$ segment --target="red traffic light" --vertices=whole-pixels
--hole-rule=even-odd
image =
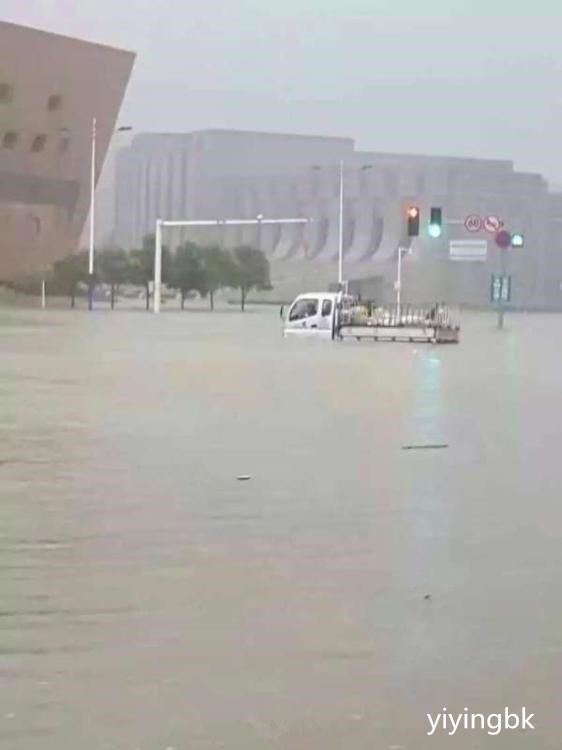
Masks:
[[[407,237],[416,237],[419,235],[420,213],[419,207],[411,205],[407,209]]]

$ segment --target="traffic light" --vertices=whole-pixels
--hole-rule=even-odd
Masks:
[[[435,238],[439,238],[442,234],[442,209],[438,207],[432,207],[430,213],[430,221],[428,227],[428,233],[430,237]]]
[[[419,235],[420,212],[419,207],[415,206],[409,206],[407,211],[408,223],[408,237],[414,237]]]
[[[519,233],[514,233],[511,237],[511,246],[519,248],[524,246],[524,238],[523,234]]]

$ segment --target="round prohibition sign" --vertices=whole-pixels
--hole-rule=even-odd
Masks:
[[[485,218],[484,222],[484,226],[485,230],[489,233],[495,234],[503,227],[503,223],[498,216],[494,215],[490,215]]]

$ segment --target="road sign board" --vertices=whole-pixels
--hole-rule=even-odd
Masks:
[[[511,235],[508,231],[504,230],[500,230],[496,235],[496,243],[500,248],[504,249],[510,247],[511,243]]]
[[[502,227],[503,223],[498,216],[492,214],[485,217],[484,222],[484,229],[488,232],[494,234],[498,232]]]
[[[504,276],[503,279],[501,294],[501,298],[503,302],[509,302],[511,297],[511,276]]]
[[[475,233],[480,231],[482,228],[482,220],[480,216],[476,214],[472,214],[467,216],[465,220],[464,225],[467,231]]]
[[[451,261],[486,261],[487,255],[488,242],[486,239],[482,240],[468,239],[464,240],[451,240],[449,244],[449,256]]]
[[[509,302],[511,298],[511,276],[505,275],[498,275],[492,274],[491,279],[491,294],[490,292],[491,301],[495,303],[502,303]]]

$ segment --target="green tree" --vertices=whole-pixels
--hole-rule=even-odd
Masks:
[[[99,254],[99,260],[100,276],[102,281],[109,284],[111,289],[111,308],[113,311],[115,304],[115,290],[122,284],[128,281],[131,276],[131,262],[129,257],[125,251],[121,249],[108,249]]]
[[[88,255],[87,251],[83,251],[78,254],[70,255],[54,263],[53,268],[53,277],[52,284],[54,291],[68,295],[70,299],[71,307],[75,308],[75,301],[78,289],[79,283],[87,283],[88,279]]]
[[[150,304],[150,284],[154,279],[154,269],[155,239],[154,235],[146,235],[143,240],[142,248],[131,251],[129,280],[134,284],[144,286],[146,298],[146,308],[148,311]],[[162,283],[168,283],[171,271],[171,257],[168,249],[163,245],[162,252]]]
[[[239,246],[234,249],[233,254],[235,263],[234,276],[232,286],[241,290],[241,310],[244,311],[246,299],[248,292],[253,289],[260,290],[268,290],[272,288],[270,281],[270,268],[269,263],[263,251],[249,246]]]
[[[188,293],[192,291],[198,291],[203,297],[207,292],[206,275],[203,260],[203,249],[195,243],[188,241],[177,250],[173,260],[170,282],[171,286],[179,291],[181,295],[181,309],[185,309],[185,299]]]
[[[214,310],[214,296],[215,292],[225,287],[237,287],[237,276],[238,268],[231,254],[216,244],[202,248],[201,255],[204,274],[204,296],[209,295],[210,309]]]

